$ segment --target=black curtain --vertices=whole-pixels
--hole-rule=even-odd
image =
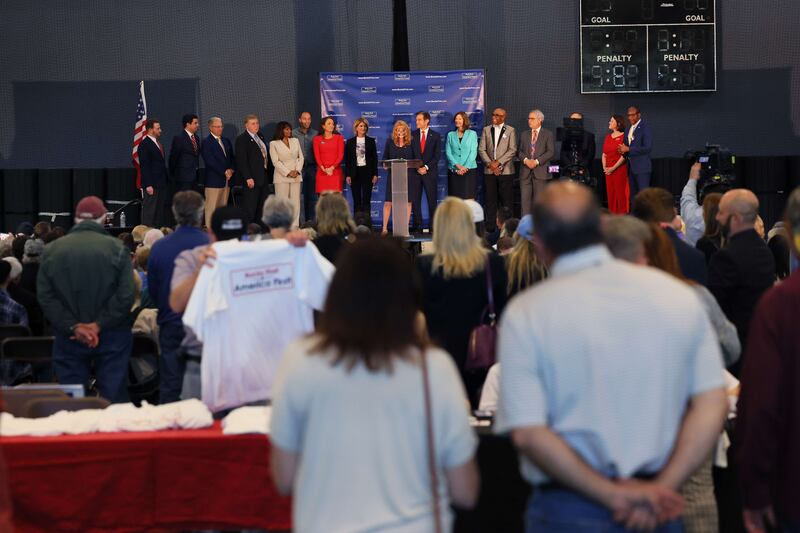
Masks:
[[[392,71],[410,71],[410,66],[408,40],[407,13],[406,8],[406,0],[393,0],[393,30],[392,53]]]

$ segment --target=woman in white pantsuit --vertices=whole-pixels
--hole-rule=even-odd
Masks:
[[[295,207],[295,219],[292,227],[295,228],[299,226],[300,197],[304,159],[301,147],[298,139],[292,137],[292,126],[287,122],[283,121],[278,124],[273,139],[270,143],[269,151],[272,162],[275,168],[273,181],[276,195],[282,197],[288,198]]]

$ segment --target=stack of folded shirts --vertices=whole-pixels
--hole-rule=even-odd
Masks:
[[[231,411],[222,421],[223,433],[227,435],[236,434],[247,434],[251,433],[264,434],[268,434],[271,416],[271,406],[244,406]]]

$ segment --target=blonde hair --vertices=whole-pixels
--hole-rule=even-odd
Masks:
[[[359,117],[354,121],[353,126],[353,130],[354,134],[357,134],[357,128],[359,124],[363,123],[366,127],[365,134],[365,136],[369,129],[369,125],[368,121],[364,118],[363,117]]]
[[[511,251],[506,257],[506,268],[508,275],[507,294],[511,294],[515,286],[520,289],[528,287],[534,283],[547,277],[548,273],[546,266],[536,254],[532,242],[516,233],[514,234],[514,245]]]
[[[350,214],[349,204],[343,195],[338,192],[328,192],[322,194],[316,206],[317,230],[319,235],[336,235],[346,233],[353,233],[355,229],[355,224]]]
[[[432,270],[434,274],[441,266],[444,279],[470,277],[485,267],[488,251],[481,245],[481,239],[477,236],[470,207],[461,199],[454,197],[447,197],[437,208],[434,216],[433,253]]]
[[[392,140],[396,146],[407,146],[411,144],[411,131],[409,126],[406,122],[402,120],[397,120],[393,126],[392,131]],[[396,133],[398,129],[403,130],[405,134],[404,136],[405,144],[401,145],[398,144],[398,137]]]

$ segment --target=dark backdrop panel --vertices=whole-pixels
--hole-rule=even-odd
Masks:
[[[221,2],[186,0],[159,1],[89,0],[78,2],[42,0],[33,3],[11,0],[0,4],[0,168],[107,168],[129,166],[139,79],[145,80],[149,116],[161,118],[167,149],[172,135],[180,129],[181,114],[194,111],[201,116],[201,135],[207,135],[206,119],[217,114],[226,124],[225,135],[232,138],[242,130],[242,117],[255,112],[271,138],[273,125],[282,119],[294,122],[300,110],[309,109],[318,123],[319,99],[317,75],[318,71],[386,71],[391,69],[392,0],[297,1],[293,0],[228,0]]]
[[[708,141],[724,144],[740,155],[799,155],[800,150],[800,36],[795,27],[797,4],[790,0],[771,2],[768,8],[756,2],[719,2],[719,91],[715,93],[628,95],[581,95],[579,88],[579,39],[578,30],[579,0],[557,2],[522,0],[487,2],[480,0],[407,0],[410,62],[411,70],[486,68],[487,110],[501,105],[509,111],[509,122],[519,128],[526,128],[527,111],[538,106],[546,116],[545,127],[555,128],[574,109],[585,114],[587,128],[597,133],[598,145],[602,142],[611,113],[623,113],[629,105],[639,105],[655,131],[654,157],[681,157],[686,150],[701,147]]]

